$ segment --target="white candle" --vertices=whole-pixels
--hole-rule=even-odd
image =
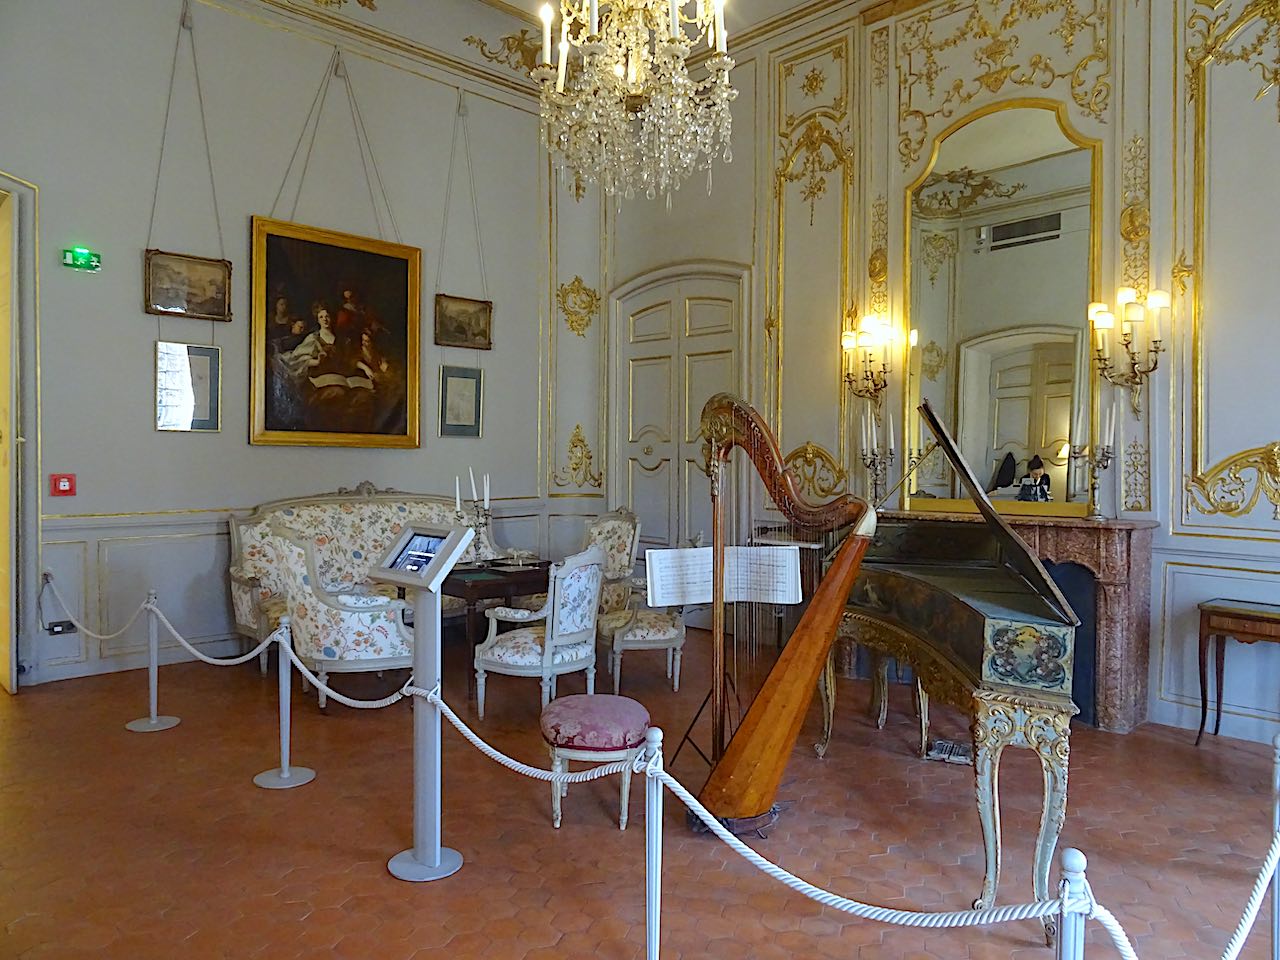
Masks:
[[[894,452],[895,446],[894,425],[892,413],[887,413],[887,427],[888,439],[887,448],[890,453]]]
[[[714,0],[714,23],[716,47],[717,51],[721,53],[727,52],[727,36],[724,24],[724,4],[725,0]]]
[[[680,25],[679,12],[680,4],[679,0],[671,0],[670,5],[670,33],[672,40],[679,41],[682,37],[682,33]]]
[[[589,7],[589,35],[594,36],[598,35],[599,29],[598,0],[590,0]]]
[[[1113,402],[1107,418],[1105,446],[1113,448],[1116,422],[1116,405],[1113,397]]]
[[[569,44],[568,40],[563,38],[567,33],[567,23],[562,32],[562,39],[559,45],[559,59],[556,88],[558,93],[564,93],[569,48]]]
[[[878,450],[879,446],[878,430],[877,423],[877,418],[874,411],[872,411],[869,418],[871,448]]]
[[[489,474],[487,471],[483,477],[484,505],[485,509],[489,509],[490,505],[490,479]]]
[[[550,4],[545,4],[541,7],[540,14],[543,25],[543,40],[541,60],[542,65],[550,65],[552,60],[552,22],[554,18],[554,12]]]
[[[860,427],[861,449],[865,453],[869,447],[869,440],[867,424],[867,412],[865,408],[860,411]]]
[[[469,473],[472,496],[472,501],[475,502],[479,500],[474,473],[473,469],[469,466]]]
[[[460,478],[455,474],[455,509],[457,512],[461,512],[460,486]]]

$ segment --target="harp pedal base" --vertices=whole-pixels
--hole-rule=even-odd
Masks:
[[[762,814],[750,817],[736,818],[716,818],[724,827],[736,836],[755,834],[761,839],[768,839],[763,831],[771,827],[777,822],[780,812],[780,806],[775,804]],[[686,814],[686,822],[693,832],[699,834],[711,832],[705,823],[690,810]]]
[[[973,749],[971,744],[947,740],[939,738],[931,741],[925,759],[957,764],[973,765]]]

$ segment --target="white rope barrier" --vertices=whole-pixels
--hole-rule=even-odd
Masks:
[[[631,765],[631,761],[616,761],[574,773],[559,773],[522,763],[502,753],[483,740],[462,721],[436,692],[408,685],[404,691],[411,695],[421,697],[439,709],[442,714],[462,735],[469,742],[488,758],[509,769],[530,778],[546,782],[573,784],[588,782],[621,772]]]
[[[289,644],[287,624],[280,626],[251,651],[241,656],[232,658],[216,658],[207,656],[192,645],[180,634],[160,609],[147,601],[142,608],[149,610],[174,639],[193,656],[200,661],[213,666],[237,666],[256,658],[273,643],[278,642],[286,649]]]
[[[1255,921],[1263,899],[1275,873],[1280,856],[1280,833],[1276,833],[1273,838],[1262,868],[1256,880],[1239,923],[1222,956],[1222,960],[1236,960],[1244,945]]]
[[[324,683],[311,671],[297,655],[290,645],[282,643],[281,648],[286,653],[293,664],[308,681],[324,692],[326,696],[346,706],[356,709],[381,709],[392,705],[405,698],[408,686],[382,699],[370,701],[351,698],[340,694]]]
[[[129,630],[144,610],[148,609],[149,601],[145,600],[140,604],[125,624],[117,631],[107,634],[100,633],[91,629],[82,622],[72,613],[70,608],[58,590],[51,575],[46,573],[43,579],[43,586],[48,587],[67,618],[79,631],[88,637],[102,641],[108,641],[119,637]]]

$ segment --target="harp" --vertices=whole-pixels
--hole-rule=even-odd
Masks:
[[[787,469],[777,443],[762,417],[745,402],[727,393],[713,395],[703,408],[701,426],[711,487],[713,567],[712,612],[712,771],[698,799],[732,829],[753,830],[776,820],[774,797],[823,670],[863,557],[875,528],[876,512],[866,501],[846,495],[822,504],[809,503],[799,488],[795,474]],[[769,496],[786,521],[788,531],[803,540],[835,550],[796,627],[726,746],[725,563],[727,534],[724,480],[730,455],[735,447],[743,449]]]

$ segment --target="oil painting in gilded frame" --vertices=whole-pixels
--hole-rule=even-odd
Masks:
[[[144,311],[154,315],[221,321],[232,321],[230,301],[232,265],[230,261],[168,252],[149,248],[144,255]]]
[[[155,428],[160,432],[219,432],[221,425],[220,412],[221,400],[220,349],[215,346],[162,341],[156,341],[156,358]]]
[[[421,249],[410,246],[254,216],[252,231],[252,317],[251,444],[413,448],[419,447],[419,344]]]
[[[492,350],[492,327],[493,301],[471,299],[443,294],[436,294],[434,306],[434,337],[436,345],[481,350]]]
[[[479,369],[442,365],[440,375],[439,429],[441,437],[455,437],[478,438],[482,435],[483,405],[483,371]]]

